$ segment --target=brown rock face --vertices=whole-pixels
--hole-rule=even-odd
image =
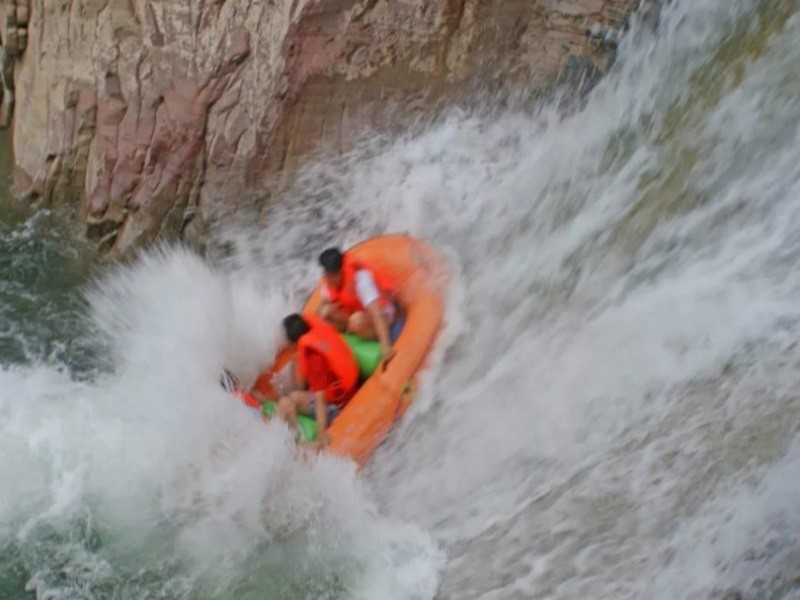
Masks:
[[[18,190],[46,203],[68,203],[78,206],[89,237],[119,255],[160,238],[200,235],[208,219],[236,208],[241,191],[258,184],[283,184],[317,145],[344,151],[364,126],[382,130],[431,116],[466,90],[545,89],[576,56],[604,68],[609,46],[586,32],[618,30],[634,0],[275,0],[2,0],[9,25],[2,29],[5,71],[10,74],[6,97],[16,87],[14,134]]]
[[[29,0],[5,0],[0,6],[0,40],[2,47],[0,54],[0,69],[2,104],[0,108],[0,127],[6,128],[10,123],[14,105],[14,66],[17,58],[23,54],[27,48],[29,15]]]

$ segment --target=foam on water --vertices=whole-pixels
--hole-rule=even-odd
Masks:
[[[263,227],[249,222],[220,231],[209,264],[180,249],[161,250],[100,280],[90,295],[94,327],[110,368],[89,385],[47,366],[6,368],[0,381],[0,468],[3,479],[19,482],[0,491],[0,533],[42,585],[92,597],[108,585],[132,597],[143,590],[171,597],[211,590],[210,595],[393,598],[502,598],[698,598],[734,587],[746,596],[785,595],[795,590],[799,499],[791,474],[796,470],[800,372],[800,89],[800,8],[796,1],[707,0],[669,4],[655,34],[638,25],[620,47],[618,65],[579,111],[566,117],[551,109],[486,117],[455,114],[419,136],[396,140],[371,140],[343,159],[318,162],[267,214]],[[349,244],[386,231],[406,231],[431,241],[447,258],[453,273],[444,335],[417,402],[361,478],[348,463],[327,458],[305,465],[294,456],[287,432],[279,423],[265,427],[218,389],[215,377],[224,364],[251,382],[277,347],[279,318],[302,301],[317,275],[313,257],[330,242]]]
[[[72,581],[45,564],[34,580],[72,595],[79,589],[101,590],[103,584],[135,576],[127,571],[153,571],[161,593],[175,585],[184,593],[232,589],[247,590],[269,574],[275,598],[296,589],[332,588],[332,597],[371,594],[396,598],[432,594],[440,561],[438,548],[417,527],[380,517],[351,464],[328,458],[306,465],[295,456],[289,433],[277,422],[267,427],[247,409],[232,400],[217,384],[223,364],[251,382],[277,348],[280,318],[289,308],[285,295],[260,291],[249,281],[225,276],[186,251],[172,250],[147,256],[132,268],[120,269],[100,281],[91,296],[95,324],[114,370],[91,385],[72,382],[67,374],[45,367],[3,371],[0,401],[3,429],[2,480],[18,482],[0,491],[4,537],[34,555],[39,539],[53,535],[69,539],[77,521],[98,538],[88,572]],[[86,557],[83,540],[66,559],[71,574]],[[138,582],[127,593],[135,595]]]

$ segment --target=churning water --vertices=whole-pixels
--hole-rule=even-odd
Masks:
[[[224,225],[206,261],[180,249],[165,249],[96,278],[83,294],[87,251],[35,218],[3,220],[0,286],[0,597],[83,598],[712,598],[797,598],[800,593],[800,3],[796,0],[688,0],[667,5],[655,32],[636,25],[619,50],[618,63],[581,109],[567,116],[550,109],[486,116],[454,115],[423,133],[398,140],[370,140],[345,159],[318,162],[266,215],[265,225]],[[223,364],[251,381],[279,343],[279,319],[302,300],[316,277],[315,256],[328,242],[350,243],[388,231],[406,231],[431,241],[447,258],[453,273],[445,332],[417,403],[363,473],[329,456],[307,464],[295,458],[287,431],[277,422],[265,427],[225,395],[215,381]]]

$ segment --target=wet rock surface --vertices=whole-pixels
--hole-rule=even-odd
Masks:
[[[16,96],[14,131],[17,192],[45,204],[64,203],[77,207],[88,237],[118,256],[162,238],[201,239],[208,220],[237,210],[244,190],[281,188],[313,150],[346,151],[363,130],[394,131],[431,118],[463,97],[480,93],[536,93],[562,78],[593,82],[606,69],[615,44],[610,42],[637,1],[631,0],[512,0],[502,3],[460,0],[430,2],[390,0],[189,0],[182,2],[143,0],[10,0],[2,4],[7,16],[3,37],[5,67]]]

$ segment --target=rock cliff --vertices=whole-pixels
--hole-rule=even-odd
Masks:
[[[637,0],[169,0],[2,0],[0,19],[4,97],[2,117],[9,118],[12,104],[17,190],[34,201],[75,205],[90,239],[119,255],[160,238],[201,236],[205,223],[220,211],[234,210],[242,190],[284,185],[309,152],[321,144],[335,151],[345,150],[363,126],[383,130],[431,116],[468,91],[543,90],[565,72],[591,65],[604,70],[617,33]]]

